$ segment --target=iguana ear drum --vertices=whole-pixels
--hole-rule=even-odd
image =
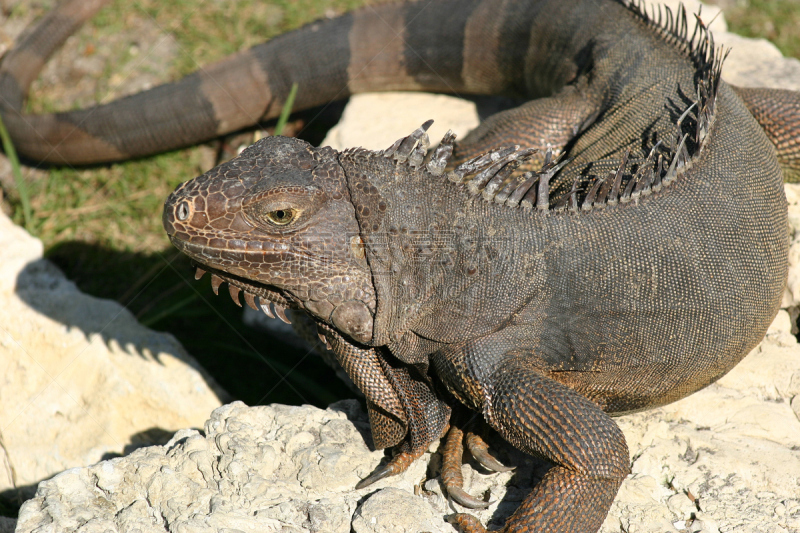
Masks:
[[[372,339],[373,327],[373,317],[366,305],[362,301],[356,300],[349,300],[336,307],[331,315],[331,321],[338,330],[356,341],[360,343],[366,343]]]

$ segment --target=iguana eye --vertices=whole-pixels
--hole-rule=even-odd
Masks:
[[[286,208],[284,209],[280,209],[268,212],[266,215],[267,219],[273,224],[279,226],[283,226],[287,225],[292,222],[295,218],[297,214],[297,210],[290,208]]]

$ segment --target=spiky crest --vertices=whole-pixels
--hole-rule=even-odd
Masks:
[[[626,151],[615,171],[584,183],[576,178],[571,188],[555,201],[551,196],[550,181],[570,160],[559,161],[548,147],[541,169],[518,174],[514,171],[538,151],[516,145],[495,149],[464,162],[446,174],[448,180],[465,187],[469,194],[482,197],[485,201],[514,208],[518,207],[545,212],[559,213],[563,212],[584,213],[600,208],[636,202],[671,185],[692,166],[692,160],[702,152],[714,121],[716,97],[723,63],[729,51],[715,47],[712,35],[698,13],[693,31],[689,36],[688,16],[682,4],[675,13],[667,7],[652,5],[649,14],[643,0],[618,0],[636,17],[689,57],[695,65],[697,100],[686,108],[677,121],[670,139],[657,141],[646,158],[631,168],[628,164],[630,150]],[[426,132],[433,121],[429,120],[408,136],[400,139],[380,154],[418,170],[423,164],[432,176],[442,176],[453,152],[455,133],[448,131],[436,149],[425,157],[430,142]],[[691,152],[688,144],[689,134],[683,132],[686,123],[692,132]]]
[[[615,0],[625,7],[639,20],[659,35],[668,43],[676,47],[692,59],[699,73],[708,69],[713,71],[717,66],[719,58],[714,43],[713,36],[701,18],[702,12],[702,6],[694,16],[697,21],[690,36],[688,18],[684,4],[680,4],[676,12],[667,6],[651,2],[649,14],[645,0]]]

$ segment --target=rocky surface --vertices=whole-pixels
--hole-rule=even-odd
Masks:
[[[201,425],[224,395],[171,335],[149,331],[118,303],[83,295],[56,267],[42,258],[42,244],[0,213],[0,422],[0,497],[11,499],[32,494],[36,483],[68,468],[92,464],[104,458],[125,453],[134,447],[164,442],[177,429]]]
[[[224,530],[275,532],[388,533],[427,531],[434,533],[452,531],[443,517],[461,508],[447,499],[436,476],[439,461],[435,446],[404,474],[358,491],[352,487],[381,463],[385,453],[370,450],[367,418],[356,400],[346,400],[325,409],[277,405],[249,407],[237,402],[216,409],[202,430],[180,430],[167,445],[138,449],[128,456],[69,470],[40,484],[35,498],[25,503],[20,514],[17,533],[69,530],[84,533],[124,531],[159,532],[210,532]],[[766,340],[729,374],[714,385],[667,407],[616,419],[627,437],[632,456],[633,473],[624,483],[601,532],[800,532],[800,458],[795,447],[800,443],[800,347],[788,331],[788,314],[781,312]],[[470,465],[464,467],[465,487],[471,494],[488,497],[495,503],[477,516],[497,526],[519,503],[546,466],[494,440],[494,453],[517,470],[504,474],[488,474]]]
[[[228,528],[243,531],[277,532],[302,531],[349,533],[351,519],[361,498],[375,490],[352,491],[353,485],[372,470],[383,457],[383,452],[369,451],[362,432],[368,432],[368,421],[354,399],[333,404],[329,409],[275,405],[250,408],[239,402],[224,406],[214,411],[201,433],[194,430],[182,430],[166,445],[140,449],[126,457],[104,462],[89,468],[70,470],[40,485],[36,498],[23,505],[17,531],[46,531],[47,524],[84,533],[139,529],[143,532],[168,531],[218,531]],[[408,501],[415,480],[424,476],[425,464],[419,463],[393,487]],[[368,510],[360,516],[368,523],[374,522]]]

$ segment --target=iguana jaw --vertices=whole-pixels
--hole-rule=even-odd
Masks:
[[[303,309],[357,342],[366,345],[372,340],[375,294],[353,211],[335,152],[331,149],[316,149],[297,139],[267,138],[247,149],[240,156],[178,187],[165,202],[163,225],[172,243],[198,264],[198,279],[206,271],[211,272],[215,293],[223,280],[228,282],[231,295],[237,303],[240,290],[245,292],[245,301],[253,308],[260,308],[270,316],[270,301],[275,305],[276,314],[281,318],[285,307]]]
[[[229,288],[229,293],[233,301],[241,307],[239,295],[243,291],[246,304],[255,310],[264,312],[270,318],[278,318],[285,322],[291,323],[285,313],[285,309],[302,309],[302,305],[298,305],[292,297],[277,287],[255,282],[245,278],[211,267],[204,263],[195,260],[192,265],[196,267],[195,279],[199,280],[207,273],[211,273],[211,283],[213,292],[218,295],[220,286],[227,281]],[[183,253],[194,259],[197,254],[197,247],[176,238],[170,237],[172,243]]]

